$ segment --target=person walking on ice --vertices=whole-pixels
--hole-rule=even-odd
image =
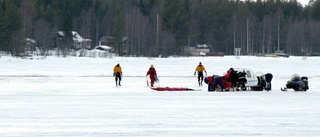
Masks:
[[[115,66],[114,67],[113,71],[113,75],[115,78],[116,86],[121,86],[121,85],[120,81],[121,83],[122,70],[121,66],[118,64]]]
[[[202,84],[204,77],[203,72],[205,72],[207,76],[207,73],[204,66],[203,66],[201,62],[199,62],[199,64],[196,68],[194,74],[195,76],[197,71],[198,73],[198,82],[199,86],[202,86]]]
[[[147,72],[146,76],[148,76],[149,74],[151,87],[155,86],[154,85],[155,79],[157,76],[156,70],[155,69],[153,65],[152,63],[148,71]]]

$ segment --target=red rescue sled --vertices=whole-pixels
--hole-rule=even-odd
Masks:
[[[153,87],[155,88],[150,88],[157,91],[200,91],[200,89],[193,89],[182,87]]]

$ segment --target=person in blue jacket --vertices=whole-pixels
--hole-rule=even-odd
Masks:
[[[212,87],[212,91],[215,91],[216,90],[216,86],[219,85],[221,87],[221,91],[224,91],[224,86],[222,78],[220,76],[216,76],[214,75],[213,77],[214,79]]]

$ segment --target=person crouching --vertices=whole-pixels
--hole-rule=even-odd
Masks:
[[[212,87],[213,83],[213,76],[209,76],[205,77],[204,81],[207,85],[208,83],[208,91],[213,91]]]
[[[219,85],[221,87],[221,91],[224,91],[224,83],[222,79],[222,77],[216,75],[216,77],[214,74],[213,79],[212,91],[215,91],[217,86]]]
[[[204,81],[207,85],[208,83],[208,89],[209,93],[211,91],[215,91],[217,86],[219,85],[221,87],[221,91],[224,91],[224,83],[221,77],[217,75],[212,75],[214,76],[209,76],[205,77]]]

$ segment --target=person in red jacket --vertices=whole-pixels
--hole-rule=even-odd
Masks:
[[[148,71],[147,72],[146,76],[148,76],[149,74],[150,80],[150,84],[152,88],[154,85],[155,79],[157,76],[156,70],[155,69],[152,63]]]
[[[209,76],[205,77],[204,81],[207,85],[208,83],[208,91],[213,91],[212,84],[213,86],[214,81],[214,77],[212,76]]]
[[[231,70],[229,69],[226,74],[222,77],[225,81],[229,81],[231,73]]]

